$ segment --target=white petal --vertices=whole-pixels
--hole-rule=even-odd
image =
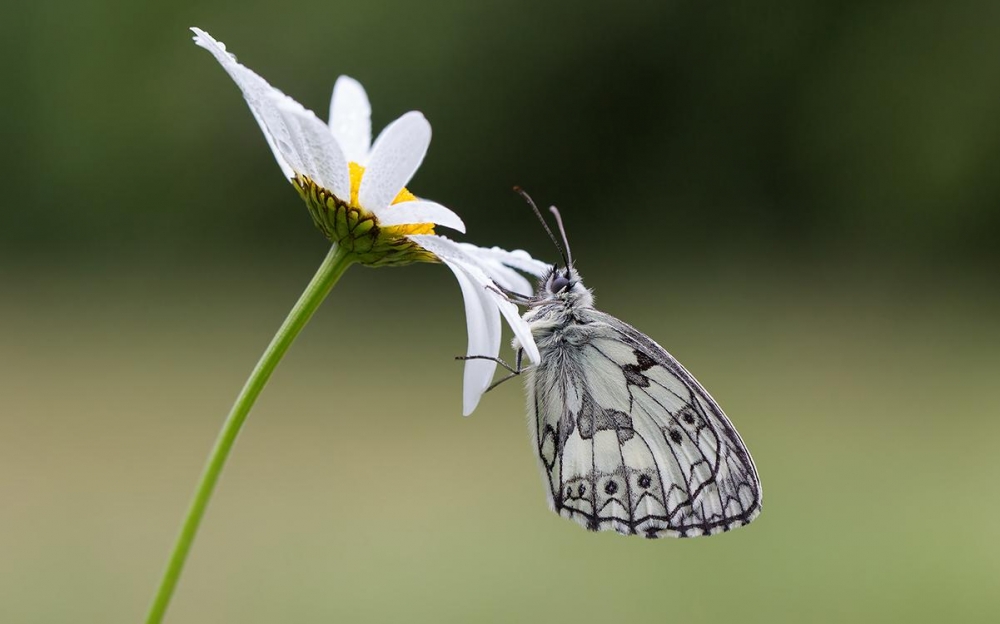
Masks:
[[[385,128],[375,143],[371,151],[366,169],[361,181],[358,198],[360,205],[370,211],[376,213],[387,207],[410,180],[420,165],[426,153],[431,137],[431,127],[421,113],[413,111],[405,114]]]
[[[278,164],[286,178],[291,179],[295,174],[295,163],[289,162],[280,141],[285,139],[284,123],[271,102],[269,95],[282,93],[268,84],[263,78],[238,63],[233,55],[227,52],[224,44],[216,40],[203,30],[196,28],[192,28],[195,43],[209,51],[217,60],[241,90],[254,116],[261,128]]]
[[[540,356],[528,325],[520,316],[516,306],[501,294],[495,291],[492,279],[481,267],[480,262],[468,253],[463,245],[437,235],[411,235],[410,238],[429,251],[433,253],[453,270],[460,269],[488,298],[487,306],[502,313],[514,333],[518,343],[524,350],[530,361],[536,364],[540,362]],[[499,345],[495,351],[477,353],[473,351],[473,339],[470,319],[470,355],[488,355],[496,358],[499,352]],[[476,386],[470,389],[467,382],[466,389],[467,400],[470,392],[475,392]],[[521,260],[525,259],[526,254],[518,254]],[[467,296],[467,313],[469,313],[469,299]]]
[[[467,355],[483,355],[495,358],[499,353],[501,335],[500,320],[497,307],[489,299],[485,289],[471,279],[464,267],[451,261],[442,259],[454,274],[461,288],[466,310],[468,340]],[[465,361],[463,391],[463,415],[468,416],[473,412],[492,380],[497,366],[496,362],[488,359],[472,359]]]
[[[545,274],[551,269],[552,265],[548,263],[537,260],[532,257],[524,250],[516,250],[510,251],[497,247],[488,248],[480,247],[476,247],[477,251],[477,255],[483,255],[497,260],[505,265],[530,274],[536,277],[540,277]],[[464,247],[468,243],[460,243]]]
[[[340,147],[326,125],[311,112],[287,96],[272,93],[271,98],[284,120],[291,151],[288,158],[298,160],[300,167],[297,171],[307,175],[322,187],[333,192],[335,196],[345,200],[350,199],[350,180],[347,161]],[[286,150],[282,147],[283,155]]]
[[[497,247],[489,248],[480,247],[467,243],[455,243],[469,256],[498,284],[504,288],[525,296],[531,296],[534,291],[529,281],[519,274],[514,268],[536,276],[540,276],[549,270],[550,266],[534,259],[522,250],[510,252]]]
[[[466,231],[464,223],[458,215],[447,207],[431,201],[417,200],[393,204],[375,213],[378,218],[380,225],[401,225],[429,223],[445,226],[463,233]]]
[[[366,92],[359,82],[347,76],[340,76],[335,84],[331,101],[329,125],[333,135],[340,145],[348,161],[355,162],[362,165],[366,165],[371,145],[371,107]]]
[[[540,364],[540,355],[529,326],[521,316],[516,306],[501,294],[491,289],[486,289],[487,294],[493,299],[498,309],[503,315],[514,334],[518,343],[533,364]]]
[[[475,253],[481,249],[471,244],[456,243],[466,251],[479,268],[485,272],[490,278],[503,288],[529,297],[533,292],[530,282],[516,271],[491,258],[479,256]]]
[[[410,238],[440,258],[446,257],[467,267],[475,268],[483,277],[483,284],[493,286],[494,282],[501,287],[527,296],[534,293],[530,283],[504,263],[509,263],[534,274],[540,275],[549,270],[549,265],[536,260],[522,250],[510,252],[497,247],[491,248],[484,248],[466,243],[455,242],[441,235],[411,235]]]
[[[347,162],[328,128],[311,112],[267,83],[264,79],[238,63],[222,44],[203,31],[195,28],[195,42],[212,53],[241,89],[271,148],[285,176],[291,179],[297,173],[308,175],[317,183],[340,197],[349,197],[350,188]]]

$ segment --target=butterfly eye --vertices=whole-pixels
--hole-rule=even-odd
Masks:
[[[556,273],[552,279],[549,288],[551,292],[556,293],[565,291],[570,284],[570,279],[565,274]]]

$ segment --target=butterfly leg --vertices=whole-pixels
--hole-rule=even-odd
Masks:
[[[492,383],[484,392],[488,392],[505,382],[521,374],[527,367],[522,367],[523,349],[518,349],[516,356],[516,369],[507,368],[511,371],[510,374]]]
[[[523,349],[518,349],[516,356],[515,368],[511,366],[498,357],[486,356],[478,356],[474,355],[468,356],[456,356],[457,361],[458,360],[484,359],[493,361],[502,366],[511,373],[500,379],[489,386],[484,392],[488,392],[505,382],[521,374],[527,367],[522,367],[523,359]]]
[[[487,289],[505,298],[509,301],[518,305],[530,305],[533,303],[534,299],[505,288],[494,282],[494,284],[487,286]]]

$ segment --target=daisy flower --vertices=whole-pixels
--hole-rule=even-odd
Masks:
[[[539,353],[530,332],[515,306],[501,292],[501,288],[530,297],[531,285],[518,271],[539,277],[549,266],[533,259],[525,252],[483,248],[450,240],[435,233],[435,225],[465,232],[464,222],[453,210],[435,202],[416,197],[406,187],[422,162],[431,140],[431,126],[420,112],[410,111],[388,125],[372,143],[371,109],[366,92],[359,82],[343,75],[335,82],[328,124],[237,61],[224,45],[204,31],[193,27],[195,43],[211,53],[240,88],[282,172],[304,200],[317,227],[330,240],[351,253],[351,261],[371,266],[401,265],[416,262],[442,262],[451,269],[459,283],[465,303],[468,333],[468,355],[498,357],[501,339],[501,316],[506,320],[531,363],[539,363]],[[486,358],[465,361],[463,414],[471,414],[494,376],[497,363]]]
[[[522,320],[514,303],[504,293],[531,296],[531,286],[521,272],[539,277],[548,266],[531,258],[526,252],[480,247],[451,240],[434,232],[437,225],[465,233],[463,220],[446,206],[414,196],[406,187],[427,153],[431,135],[430,125],[420,112],[408,112],[387,126],[373,143],[371,139],[370,105],[365,91],[357,81],[343,76],[335,83],[328,124],[239,63],[223,44],[195,27],[194,42],[210,52],[239,87],[282,172],[304,200],[316,226],[333,244],[317,271],[263,353],[237,397],[212,448],[151,605],[146,624],[160,624],[168,608],[200,524],[231,450],[252,408],[271,375],[294,340],[350,265],[395,266],[418,262],[443,262],[459,282],[466,308],[469,356],[478,356],[465,362],[463,414],[471,414],[494,376],[500,347],[503,316],[515,334],[515,345],[523,349],[532,363],[539,363],[540,356],[527,324]]]

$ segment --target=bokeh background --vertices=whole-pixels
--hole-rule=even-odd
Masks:
[[[997,621],[1000,617],[1000,502],[995,441],[1000,433],[1000,292],[1000,2],[423,2],[51,1],[3,5],[0,194],[0,622],[137,622],[143,616],[205,456],[239,386],[327,249],[296,195],[282,178],[238,91],[212,58],[190,42],[187,26],[203,26],[272,83],[324,116],[335,76],[350,73],[368,88],[378,129],[410,108],[424,111],[436,131],[428,158],[410,188],[460,211],[474,243],[524,248],[549,261],[557,257],[534,218],[510,189],[516,183],[563,210],[579,266],[603,309],[628,320],[674,352],[722,402],[755,455],[765,491],[764,513],[751,527],[709,539],[656,541],[590,534],[548,512],[525,426],[522,391],[514,381],[488,395],[472,419],[460,416],[461,366],[450,358],[466,348],[461,296],[449,272],[438,266],[349,271],[280,367],[247,424],[208,514],[167,620],[171,622],[570,622]]]

